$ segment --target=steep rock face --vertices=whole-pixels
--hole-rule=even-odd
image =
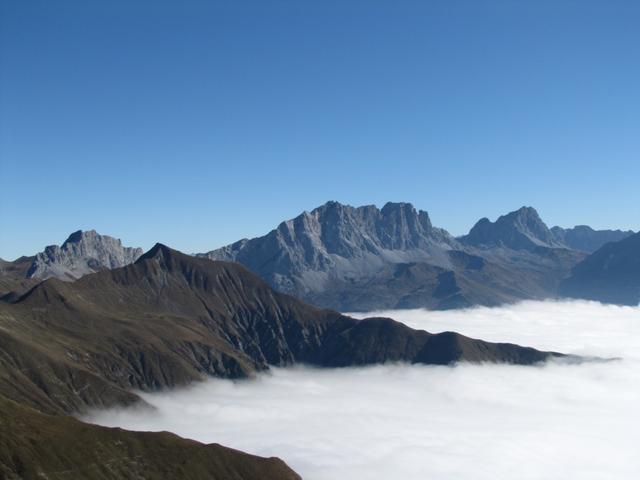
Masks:
[[[458,245],[457,241],[444,230],[433,227],[427,213],[416,209],[408,203],[387,203],[381,210],[373,206],[353,207],[334,202],[328,203],[310,212],[305,212],[291,220],[283,222],[274,230],[263,237],[237,242],[229,246],[200,255],[215,260],[238,261],[264,278],[273,286],[281,291],[303,296],[310,292],[322,292],[334,281],[359,281],[382,269],[385,264],[422,261],[438,266],[449,266],[447,252]]]
[[[524,208],[504,216],[494,223],[482,219],[466,237],[456,240],[444,230],[434,227],[426,212],[416,210],[408,203],[387,204],[380,210],[373,206],[354,208],[330,201],[324,206],[285,222],[264,237],[241,241],[199,256],[240,262],[266,280],[277,290],[290,293],[314,304],[342,311],[369,311],[378,309],[415,308],[447,309],[483,305],[489,306],[521,300],[554,297],[560,281],[585,254],[567,249],[556,240],[533,208]]]
[[[555,240],[559,243],[564,245],[568,248],[589,253],[593,253],[607,243],[620,241],[634,234],[634,231],[610,230],[595,230],[588,226],[584,225],[580,225],[569,229],[564,229],[557,226],[551,228],[551,232]]]
[[[74,280],[83,276],[100,270],[118,268],[134,262],[143,252],[140,248],[124,247],[119,239],[99,234],[94,230],[88,231],[79,231],[72,233],[61,246],[53,245],[46,247],[44,251],[37,254],[26,274],[27,278],[47,279],[52,277],[64,280]]]
[[[540,218],[536,210],[530,207],[523,207],[518,210],[502,216],[493,222],[486,218],[480,219],[468,234],[460,239],[464,244],[482,248],[504,247],[515,250],[534,250],[540,247],[556,248],[565,246],[556,240],[550,230]]]
[[[636,306],[640,304],[640,232],[617,242],[608,243],[575,266],[570,277],[563,282],[560,287],[560,293],[564,296],[587,299],[610,303]]]
[[[282,366],[301,363],[323,366],[344,366],[396,361],[446,364],[459,361],[479,361],[530,364],[559,355],[507,344],[496,344],[471,339],[452,333],[434,335],[427,332],[413,330],[390,319],[356,320],[333,311],[315,308],[287,295],[274,291],[263,281],[238,264],[197,258],[157,245],[132,265],[88,275],[72,283],[51,279],[39,284],[17,302],[0,304],[0,394],[49,412],[74,412],[89,407],[131,403],[136,400],[130,389],[152,390],[186,384],[203,376],[243,377],[273,365]]]

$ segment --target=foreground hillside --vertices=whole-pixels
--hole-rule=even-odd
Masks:
[[[510,344],[489,343],[450,332],[436,334],[415,330],[385,317],[357,320],[330,310],[318,309],[272,289],[268,284],[239,264],[192,257],[158,244],[131,265],[87,275],[72,283],[52,278],[39,284],[13,302],[0,302],[0,448],[0,478],[64,478],[289,479],[298,477],[280,461],[257,458],[217,446],[205,446],[167,434],[141,434],[86,425],[64,416],[94,408],[143,403],[133,390],[154,391],[187,384],[209,376],[232,378],[245,377],[274,365],[285,366],[298,363],[334,367],[403,361],[412,363],[447,364],[458,362],[500,362],[528,365],[563,355]]]
[[[0,396],[0,478],[8,480],[33,480],[37,479],[64,480],[72,479],[95,480],[119,479],[146,480],[183,479],[181,480],[300,480],[299,476],[277,458],[263,458],[247,454],[215,444],[205,445],[165,432],[157,433],[135,432],[86,424],[69,417],[46,415],[6,399]]]

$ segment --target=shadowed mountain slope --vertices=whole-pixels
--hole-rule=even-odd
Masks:
[[[640,304],[640,232],[620,241],[607,244],[586,258],[574,268],[570,277],[563,282],[560,288],[560,293],[566,296],[600,301],[602,302],[635,306]]]
[[[39,282],[39,280],[34,278],[28,278],[27,273],[35,260],[35,256],[28,257],[24,256],[12,261],[7,261],[0,259],[0,299],[7,301],[12,301],[16,299],[22,294]]]
[[[555,227],[551,228],[551,232],[556,241],[562,243],[567,247],[572,249],[589,253],[593,253],[607,243],[620,241],[634,234],[634,231],[610,230],[595,230],[588,226],[584,225],[580,225],[569,229],[564,229],[560,227]]]
[[[411,329],[390,319],[356,320],[333,311],[318,309],[272,289],[262,280],[238,264],[191,257],[157,244],[133,265],[88,275],[73,283],[51,279],[39,284],[15,303],[0,304],[0,393],[48,412],[75,412],[90,407],[132,403],[138,399],[129,389],[153,390],[185,384],[209,375],[234,378],[246,376],[274,365],[282,366],[297,363],[336,367],[392,361],[445,364],[461,361],[531,364],[559,355],[508,344],[497,344],[470,339],[454,333],[432,334]]]
[[[299,476],[277,458],[261,458],[215,444],[207,445],[184,439],[170,433],[135,432],[86,424],[69,417],[47,415],[0,397],[0,478],[8,480],[32,480],[44,478],[54,480],[81,479],[86,480],[129,479],[162,480],[166,479],[199,480],[300,480]]]

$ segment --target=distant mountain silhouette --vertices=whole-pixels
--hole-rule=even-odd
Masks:
[[[555,240],[569,248],[590,253],[594,252],[609,242],[617,242],[634,234],[634,231],[610,230],[595,230],[588,226],[580,225],[569,229],[564,229],[556,226],[550,229]]]
[[[561,284],[560,293],[565,296],[595,300],[610,303],[636,306],[640,304],[640,232],[617,242],[608,243],[575,266],[570,277]]]

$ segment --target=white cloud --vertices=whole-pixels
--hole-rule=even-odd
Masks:
[[[636,479],[640,473],[640,308],[606,306],[588,302],[526,302],[518,305],[494,309],[483,308],[451,312],[401,311],[383,313],[415,327],[434,331],[453,330],[486,340],[511,342],[572,353],[623,357],[617,362],[535,367],[461,365],[456,367],[390,365],[353,369],[323,370],[305,368],[279,369],[250,381],[210,380],[184,390],[145,396],[146,400],[157,407],[157,411],[126,410],[95,412],[89,419],[97,423],[139,430],[166,430],[205,442],[216,442],[261,455],[281,457],[307,480],[344,479],[566,479]]]

